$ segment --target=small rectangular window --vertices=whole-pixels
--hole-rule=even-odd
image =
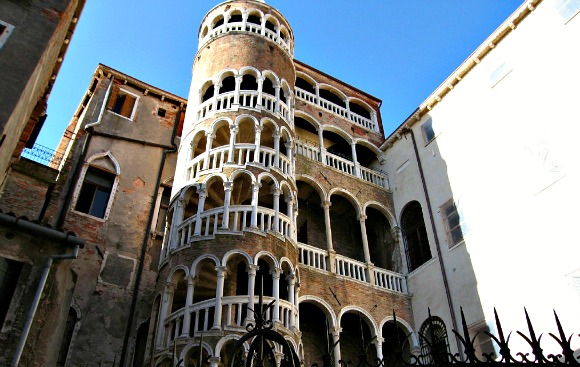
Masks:
[[[421,127],[425,143],[427,144],[435,138],[435,132],[432,125],[432,119],[430,118],[426,121],[425,121]]]
[[[107,107],[110,111],[122,116],[128,119],[132,120],[136,109],[138,98],[137,96],[119,88],[116,84],[111,91],[111,95],[108,102]]]
[[[157,111],[158,116],[163,117],[165,117],[166,113],[166,110],[162,108],[158,108],[158,113]]]
[[[114,174],[89,167],[86,172],[82,186],[76,203],[75,210],[87,214],[100,218],[104,218],[108,204],[115,178]]]
[[[18,281],[23,265],[21,262],[16,261],[0,257],[0,330],[3,325],[9,310],[10,304],[18,283]]]
[[[0,49],[5,44],[8,38],[14,29],[14,26],[8,23],[1,20],[0,21]]]
[[[556,0],[556,7],[559,13],[562,18],[566,23],[574,17],[580,12],[580,0]]]
[[[441,207],[441,211],[444,218],[446,224],[449,247],[452,247],[464,241],[465,225],[463,218],[454,201],[450,200]]]

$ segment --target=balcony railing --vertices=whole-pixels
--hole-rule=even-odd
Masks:
[[[248,230],[259,231],[265,233],[271,232],[292,239],[293,237],[293,232],[290,218],[286,215],[269,208],[261,207],[257,207],[255,215],[255,225],[252,227],[252,221],[253,209],[251,205],[231,205],[228,209],[228,215],[224,217],[225,207],[219,207],[203,211],[202,213],[194,215],[184,221],[175,229],[178,232],[170,234],[170,245],[165,250],[165,258],[169,255],[169,251],[177,250],[189,246],[191,242],[213,237],[217,233],[241,233]]]
[[[289,177],[292,173],[292,166],[289,159],[285,155],[281,154],[277,158],[275,149],[264,147],[260,147],[259,154],[256,153],[256,145],[247,143],[234,144],[233,157],[229,157],[230,151],[228,146],[224,146],[212,149],[207,153],[201,154],[187,163],[186,174],[186,180],[188,181],[207,173],[221,171],[224,165],[230,165],[245,166],[252,163],[261,165],[267,169],[279,169],[285,176]]]
[[[236,110],[241,107],[243,108],[254,109],[265,111],[275,116],[279,116],[285,120],[289,125],[293,126],[290,110],[287,104],[282,101],[278,101],[276,97],[263,92],[260,99],[258,91],[245,91],[243,90],[238,93],[234,92],[228,92],[216,95],[203,102],[199,107],[197,113],[197,121],[201,120],[211,116],[217,112],[221,112],[231,110]]]
[[[188,310],[184,307],[174,312],[165,318],[164,329],[163,348],[170,346],[174,340],[180,337],[191,337],[201,333],[210,331],[214,325],[216,300],[214,298],[193,304]],[[222,297],[221,303],[222,309],[222,319],[217,321],[222,329],[232,329],[244,332],[247,319],[253,315],[248,312],[248,308],[254,308],[254,305],[249,305],[249,296],[230,296],[228,297]],[[275,319],[274,314],[276,310],[272,308],[267,309],[266,319],[279,322],[285,329],[290,329],[293,324],[296,317],[296,311],[292,314],[292,304],[285,300],[278,300],[277,319]],[[189,328],[184,328],[185,316],[188,312],[190,323]],[[272,297],[264,297],[264,303],[268,303],[275,299]],[[253,300],[254,304],[258,302],[258,297],[254,295]]]
[[[365,167],[359,165],[355,165],[352,161],[326,151],[322,151],[319,146],[316,146],[312,143],[299,139],[295,139],[296,153],[297,155],[301,155],[313,160],[321,162],[328,166],[347,174],[384,188],[389,189],[388,177],[384,172]]]
[[[295,94],[297,98],[305,102],[315,105],[351,121],[364,128],[375,132],[379,131],[377,122],[374,118],[370,119],[360,115],[345,108],[309,92],[299,88],[300,87],[295,87]]]
[[[384,269],[379,268],[341,255],[329,255],[328,251],[317,248],[303,243],[298,243],[299,253],[299,263],[305,266],[328,272],[333,272],[338,275],[362,282],[369,283],[379,288],[385,289],[399,293],[407,294],[407,289],[405,277],[401,274]],[[334,267],[330,267],[330,262],[334,262]]]
[[[25,148],[20,156],[28,159],[43,165],[53,168],[58,168],[63,158],[63,154],[47,147],[43,146],[39,144],[35,144],[32,148]]]

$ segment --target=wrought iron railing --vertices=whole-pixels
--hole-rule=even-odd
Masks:
[[[63,154],[54,150],[39,144],[35,144],[32,148],[25,148],[20,157],[22,157],[52,168],[58,168],[63,158]]]

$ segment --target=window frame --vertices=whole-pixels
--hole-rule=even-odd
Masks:
[[[140,96],[121,87],[117,85],[113,85],[113,92],[109,99],[107,103],[107,111],[113,114],[124,118],[131,121],[134,121],[139,102]],[[125,116],[125,115],[121,113],[124,107],[121,107],[121,111],[117,112],[115,111],[117,104],[118,98],[123,95],[126,96],[128,95],[134,98],[134,102],[129,116]]]
[[[461,212],[453,198],[452,198],[440,206],[440,212],[445,226],[448,245],[450,249],[465,242],[464,223],[463,217],[461,214]],[[457,224],[451,228],[450,220],[449,219],[454,212],[457,217]],[[455,241],[453,234],[455,229],[459,229],[461,236],[461,240]],[[448,214],[447,211],[450,207],[454,207],[455,209],[452,213]]]
[[[418,201],[411,201],[406,205],[401,213],[401,231],[404,244],[405,255],[407,260],[407,267],[410,274],[433,259],[427,228],[424,218],[422,206]],[[408,222],[414,218],[416,220],[409,223]],[[416,213],[410,212],[412,210],[416,210]],[[417,206],[415,209],[411,206]],[[412,217],[416,214],[416,218]]]
[[[430,117],[422,124],[421,125],[421,132],[424,140],[424,144],[427,145],[437,138],[437,134],[434,128],[433,127],[432,118]],[[432,134],[431,138],[429,136]]]
[[[555,0],[555,6],[556,10],[564,22],[566,24],[576,17],[580,12],[580,0]]]
[[[0,49],[3,47],[14,30],[15,26],[7,22],[0,19],[0,23],[4,28],[0,33]]]

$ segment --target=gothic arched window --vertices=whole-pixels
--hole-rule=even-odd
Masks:
[[[422,364],[427,364],[447,362],[448,358],[449,343],[448,340],[446,326],[442,319],[436,316],[430,316],[421,326],[419,334],[421,349],[421,356],[420,356]]]
[[[430,259],[431,259],[431,254],[425,225],[421,206],[416,200],[407,205],[403,211],[401,222],[402,232],[405,244],[405,248],[408,266],[410,272],[416,269]]]

